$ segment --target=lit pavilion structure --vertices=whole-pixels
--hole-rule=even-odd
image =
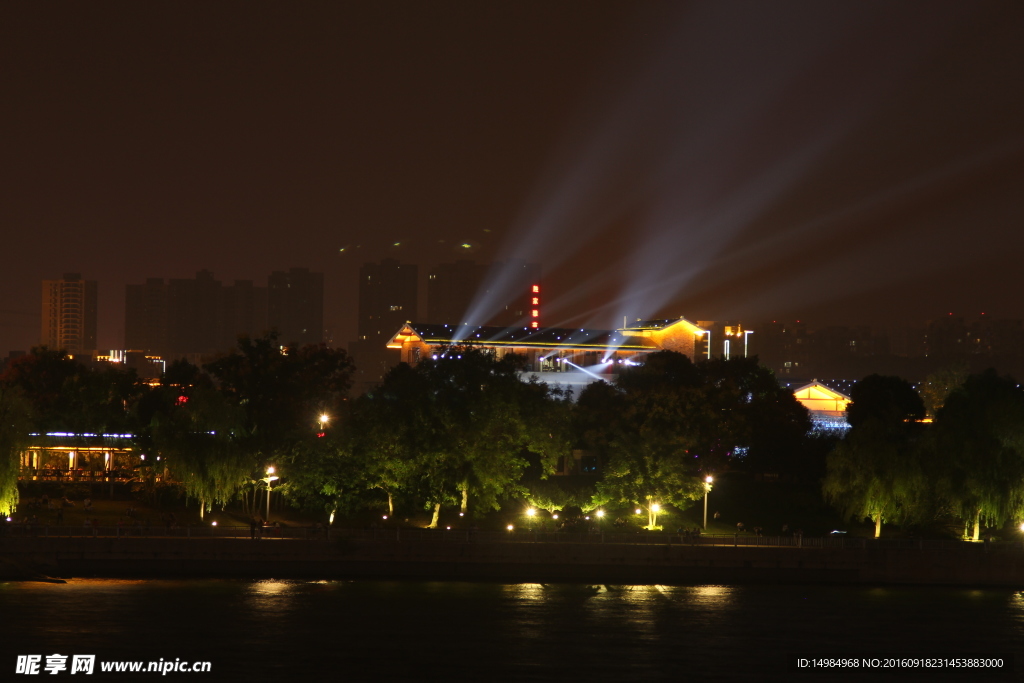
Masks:
[[[846,416],[846,409],[851,401],[850,397],[827,386],[816,380],[793,390],[795,398],[809,410],[814,430],[825,431],[844,431],[850,428]]]
[[[20,480],[78,481],[84,482],[128,480],[136,476],[136,470],[146,457],[137,452],[134,434],[109,434],[50,432],[30,434],[30,444],[21,454]]]

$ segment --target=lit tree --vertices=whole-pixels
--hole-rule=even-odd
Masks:
[[[17,503],[19,498],[17,487],[21,455],[27,445],[32,423],[32,407],[19,388],[0,384],[0,516],[10,515]]]
[[[1024,517],[1024,391],[1010,378],[1000,377],[990,369],[985,374],[969,376],[963,384],[951,392],[936,416],[934,446],[935,478],[939,496],[950,504],[966,524],[973,526],[972,538],[979,541],[981,524],[997,525]]]
[[[245,446],[242,410],[213,388],[207,380],[189,388],[169,411],[155,417],[153,428],[153,442],[173,477],[181,482],[187,496],[199,501],[201,518],[216,502],[224,506],[233,499],[241,486],[248,481],[256,463],[253,453]]]
[[[851,392],[851,402],[847,409],[851,429],[847,438],[838,444],[827,457],[827,472],[822,484],[823,495],[848,518],[867,517],[875,522],[875,538],[880,537],[883,521],[895,519],[904,522],[914,517],[922,507],[921,502],[927,494],[927,481],[920,463],[916,437],[919,426],[914,421],[924,416],[924,407],[920,398],[909,383],[897,377],[872,375],[859,382]]]

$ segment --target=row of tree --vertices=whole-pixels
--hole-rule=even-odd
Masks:
[[[943,373],[924,385],[927,402],[903,379],[873,375],[859,382],[851,393],[852,402],[848,409],[849,435],[829,453],[823,487],[826,497],[850,518],[871,518],[878,537],[885,521],[930,528],[960,524],[964,535],[979,539],[982,526],[999,527],[1024,520],[1024,390],[1013,380],[990,371],[981,374]]]
[[[522,379],[522,358],[471,348],[452,348],[414,366],[398,365],[377,388],[351,401],[348,397],[353,368],[345,352],[320,346],[282,348],[273,336],[241,340],[237,350],[201,368],[180,361],[170,366],[156,387],[117,367],[89,368],[59,352],[40,348],[12,363],[0,380],[0,513],[16,505],[19,458],[36,433],[132,434],[138,452],[148,454],[136,472],[139,482],[154,481],[158,465],[203,512],[242,499],[252,508],[269,466],[276,465],[277,490],[291,503],[332,515],[372,507],[389,512],[430,509],[435,526],[443,506],[466,514],[489,511],[513,499],[553,511],[575,506],[588,511],[600,506],[644,507],[652,529],[663,506],[685,507],[705,493],[704,477],[732,469],[787,474],[822,483],[825,497],[850,518],[871,518],[880,534],[883,521],[922,525],[965,523],[977,538],[983,525],[997,526],[1024,516],[1024,392],[1013,381],[990,372],[973,377],[957,371],[932,378],[921,395],[900,378],[872,376],[856,384],[847,416],[852,427],[845,440],[814,438],[807,411],[753,358],[694,362],[672,351],[649,354],[642,365],[625,366],[613,383],[595,382],[575,397],[555,387]],[[596,475],[581,475],[573,463],[600,462]]]
[[[697,364],[673,352],[651,354],[644,365],[626,367],[614,384],[593,383],[576,398],[553,386],[522,380],[523,358],[471,348],[450,349],[413,367],[401,364],[389,372],[380,386],[350,402],[347,397],[353,368],[344,352],[320,346],[281,349],[273,337],[242,339],[236,351],[200,369],[181,360],[169,367],[158,386],[150,387],[118,368],[90,369],[60,352],[40,348],[12,363],[0,381],[0,457],[0,508],[9,509],[17,500],[18,455],[28,445],[30,433],[133,434],[138,451],[148,455],[138,479],[153,478],[156,461],[204,512],[239,499],[252,500],[268,465],[274,464],[281,479],[275,489],[295,504],[332,514],[378,505],[390,511],[425,507],[433,512],[434,525],[443,506],[457,507],[463,514],[494,509],[513,498],[550,510],[620,504],[647,508],[652,528],[660,505],[683,505],[704,494],[703,476],[736,465],[777,469],[799,452],[808,429],[807,411],[755,359],[715,360]],[[572,473],[580,451],[601,462],[601,476],[552,477],[555,471]]]

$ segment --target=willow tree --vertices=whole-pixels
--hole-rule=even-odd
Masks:
[[[919,425],[916,421],[924,416],[924,403],[910,384],[899,377],[872,375],[859,382],[851,391],[851,402],[846,411],[851,429],[846,439],[840,442],[827,457],[825,477],[822,484],[823,494],[847,518],[868,517],[875,523],[875,538],[880,537],[883,522],[897,520],[902,523],[917,517],[928,494],[928,484],[920,458],[921,450],[918,443]]]
[[[826,473],[822,486],[824,496],[847,519],[871,518],[875,526],[875,539],[881,536],[883,522],[897,521],[903,522],[914,517],[920,502],[927,491],[927,481],[916,450],[910,441],[895,434],[892,429],[876,420],[870,420],[858,427],[828,455]]]
[[[948,395],[942,408],[937,411],[935,423],[934,476],[939,495],[957,512],[966,527],[972,527],[971,538],[979,540],[982,525],[997,526],[1010,521],[1019,522],[1024,516],[1024,392],[1014,380],[999,376],[992,370],[971,376]]]
[[[32,423],[32,407],[19,388],[0,383],[0,516],[10,515],[19,500],[18,487],[18,479],[21,455],[27,446]]]
[[[224,506],[233,499],[241,486],[249,481],[257,463],[251,451],[245,447],[243,426],[244,418],[241,409],[207,383],[201,382],[186,391],[169,411],[156,415],[153,430],[154,444],[173,478],[181,482],[186,496],[199,501],[201,518],[216,503]]]

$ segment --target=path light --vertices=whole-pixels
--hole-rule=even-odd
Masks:
[[[513,530],[514,526],[512,524],[508,524],[510,525],[507,525],[507,530],[511,532]]]
[[[636,508],[635,510],[635,514],[640,515],[642,512],[643,511],[639,508]]]
[[[213,521],[212,524],[212,526],[217,526],[218,523],[215,521]]]
[[[703,527],[706,531],[707,527],[707,511],[708,495],[712,487],[713,477],[709,475],[705,479],[704,519]]]
[[[272,482],[280,478],[274,475],[275,470],[274,466],[269,466],[266,471],[267,476],[261,479],[261,481],[265,482],[267,486],[267,510],[266,521],[270,522],[270,502]]]

